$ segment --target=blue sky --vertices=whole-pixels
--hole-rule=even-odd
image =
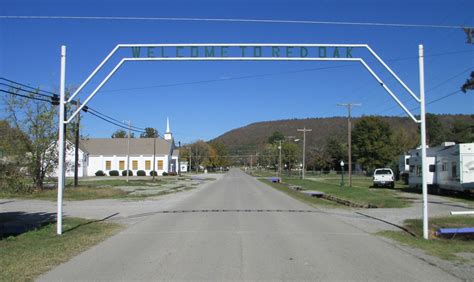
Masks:
[[[156,127],[160,132],[164,132],[166,117],[170,118],[172,130],[177,140],[184,142],[200,139],[209,140],[231,129],[259,121],[283,119],[337,116],[346,115],[346,110],[335,105],[341,102],[359,102],[363,105],[354,110],[354,116],[374,114],[389,115],[404,115],[390,97],[360,64],[341,62],[132,62],[124,65],[91,102],[90,106],[120,120],[131,120],[134,125],[141,127]],[[368,43],[417,94],[419,89],[418,72],[418,43],[425,45],[426,95],[428,102],[457,90],[474,68],[474,45],[466,45],[466,37],[462,29],[384,27],[264,23],[244,23],[155,21],[36,20],[0,19],[0,76],[47,90],[57,91],[59,83],[59,59],[61,44],[67,45],[67,85],[78,86],[116,45],[122,43]],[[0,15],[99,16],[148,17],[237,18],[424,24],[474,26],[474,2],[470,1],[131,1],[0,1]],[[473,93],[460,93],[427,106],[428,112],[474,114]],[[357,51],[407,104],[410,109],[417,106],[397,83],[364,51]],[[84,115],[84,134],[93,137],[108,137],[116,128],[89,115]]]

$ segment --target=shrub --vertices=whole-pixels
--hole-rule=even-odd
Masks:
[[[164,172],[163,171],[162,176],[168,176],[168,173],[166,172]]]
[[[21,194],[22,193],[29,193],[33,192],[34,188],[33,186],[28,184],[24,176],[26,176],[21,171],[20,166],[16,164],[0,163],[0,192],[15,193]]]
[[[157,176],[158,175],[156,171],[150,171],[150,176]]]
[[[115,170],[111,170],[109,173],[110,176],[119,176],[119,171]]]
[[[170,176],[177,176],[177,172],[171,172],[167,174]]]
[[[146,176],[146,172],[143,170],[138,170],[137,172],[137,176]]]
[[[95,174],[97,176],[105,176],[106,175],[102,170],[98,170]]]
[[[123,175],[121,176],[127,176],[127,171],[128,170],[123,170],[121,174]],[[133,176],[133,171],[131,170],[129,170],[129,175],[128,173],[129,176]]]

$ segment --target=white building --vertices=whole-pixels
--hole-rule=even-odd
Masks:
[[[179,151],[175,146],[172,134],[169,128],[169,121],[167,121],[167,129],[164,138],[159,137],[155,138],[130,138],[129,156],[130,164],[127,164],[128,146],[128,138],[93,138],[80,140],[79,151],[79,162],[78,177],[93,176],[99,171],[103,171],[106,175],[110,175],[110,171],[118,171],[119,175],[128,168],[132,171],[133,175],[137,175],[137,172],[141,170],[145,171],[146,175],[150,175],[153,170],[157,171],[157,175],[162,175],[163,173],[178,172],[178,166]],[[66,176],[70,177],[74,176],[74,155],[75,151],[74,144],[68,141],[66,148]],[[53,176],[58,176],[58,171],[56,170]]]

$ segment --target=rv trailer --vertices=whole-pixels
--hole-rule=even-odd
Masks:
[[[442,190],[447,190],[465,192],[474,191],[474,143],[470,143],[456,144],[452,142],[445,142],[440,146],[427,148],[427,154],[428,172],[427,183],[431,191],[436,193]],[[421,149],[415,149],[410,151],[408,160],[409,166],[409,176],[408,180],[410,188],[421,187]]]

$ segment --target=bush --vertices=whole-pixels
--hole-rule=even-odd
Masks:
[[[15,193],[29,193],[33,192],[34,188],[33,186],[29,185],[24,177],[24,173],[22,173],[19,165],[14,164],[0,163],[0,192]]]
[[[127,171],[128,170],[123,170],[121,174],[123,175],[121,176],[127,176]],[[129,175],[128,173],[129,176],[133,176],[133,171],[131,170],[129,170]]]
[[[177,172],[171,172],[167,174],[170,176],[177,176]]]
[[[157,176],[158,175],[156,171],[150,171],[150,176]]]
[[[115,170],[111,170],[109,173],[110,176],[119,176],[119,171]]]
[[[106,175],[102,170],[98,170],[95,174],[97,176],[105,176]]]
[[[163,171],[162,176],[168,176],[168,173],[166,172],[164,172]]]
[[[137,172],[137,176],[146,176],[146,172],[143,170],[138,170]]]

